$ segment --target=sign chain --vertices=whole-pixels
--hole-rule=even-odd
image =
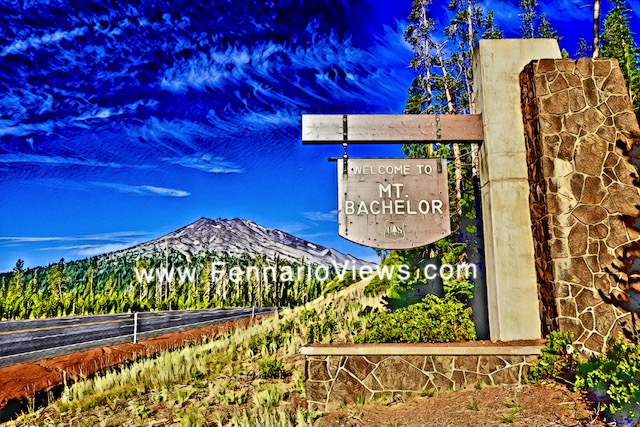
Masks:
[[[345,113],[345,115],[343,115],[343,175],[347,175],[348,173],[348,156],[347,152],[348,130],[348,117]]]

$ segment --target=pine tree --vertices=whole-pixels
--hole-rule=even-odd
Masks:
[[[577,58],[587,58],[592,56],[592,51],[587,42],[585,38],[579,38],[578,43],[577,49],[574,56]]]
[[[603,24],[603,30],[601,38],[602,43],[599,56],[604,57],[614,58],[618,60],[623,75],[628,85],[630,98],[634,104],[637,113],[640,113],[640,79],[638,76],[640,65],[639,55],[640,51],[634,40],[631,28],[629,13],[630,11],[627,6],[625,0],[614,0],[614,6],[607,15]]]
[[[503,39],[504,35],[503,31],[495,24],[494,11],[489,11],[486,17],[485,24],[485,30],[482,36],[483,39]]]
[[[59,262],[49,271],[48,276],[49,289],[51,294],[56,295],[59,303],[63,302],[64,287],[67,281],[67,277],[65,275],[65,261],[62,257]]]
[[[557,30],[554,29],[544,13],[538,16],[538,7],[539,5],[537,0],[520,0],[520,8],[522,12],[518,15],[522,21],[521,29],[521,38],[553,38],[559,41],[562,39],[558,34]]]
[[[24,261],[22,259],[18,259],[14,268],[13,269],[13,276],[10,282],[10,285],[14,286],[18,289],[23,290],[24,265]]]
[[[552,38],[559,41],[563,38],[560,36],[558,36],[558,31],[554,29],[544,13],[540,15],[540,22],[538,28],[538,38]]]
[[[450,0],[449,9],[454,13],[453,18],[446,27],[438,26],[430,16],[429,9],[431,2],[427,0],[415,0],[409,19],[410,24],[405,34],[406,41],[413,46],[414,57],[410,64],[417,74],[409,91],[405,113],[451,114],[470,113],[473,98],[471,58],[473,50],[479,38],[502,38],[502,31],[496,26],[493,12],[486,14],[476,0]],[[403,147],[404,153],[411,158],[446,157],[453,153],[453,162],[449,164],[449,178],[452,183],[451,204],[452,235],[436,243],[413,251],[405,251],[404,257],[423,261],[429,258],[442,257],[446,252],[454,262],[465,262],[467,242],[462,236],[466,231],[463,225],[467,217],[475,218],[472,178],[477,176],[477,147],[469,147],[456,144],[450,146],[410,144]]]
[[[522,38],[536,38],[535,29],[535,22],[537,18],[537,10],[538,4],[537,0],[520,0],[520,9],[523,11],[517,15],[521,18],[522,24],[520,30]]]

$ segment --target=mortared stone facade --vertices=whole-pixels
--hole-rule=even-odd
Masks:
[[[506,384],[518,384],[524,381],[531,363],[538,359],[537,353],[528,355],[388,355],[384,356],[344,355],[312,355],[306,357],[306,397],[309,407],[323,411],[332,410],[341,405],[360,401],[369,402],[389,393],[419,392],[423,390],[444,391],[474,387],[477,383],[489,385]]]
[[[579,347],[590,352],[600,352],[605,349],[608,341],[624,331],[627,336],[635,334],[635,326],[630,313],[640,308],[640,281],[630,269],[639,251],[640,234],[632,225],[640,215],[640,191],[638,187],[638,172],[628,157],[640,148],[640,131],[618,63],[613,59],[544,59],[531,62],[520,75],[521,93],[530,187],[530,203],[543,335],[553,330],[572,331]]]

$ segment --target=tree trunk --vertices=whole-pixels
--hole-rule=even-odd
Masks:
[[[474,37],[473,36],[473,26],[472,13],[471,0],[467,0],[467,10],[468,16],[467,20],[468,28],[468,62],[469,60],[468,70],[465,74],[465,82],[467,86],[469,114],[474,108],[474,100],[470,82],[472,69],[471,64],[473,52]],[[471,155],[472,177],[478,177],[478,160],[479,146],[476,144],[471,144]]]
[[[459,222],[462,215],[462,162],[460,144],[453,144],[454,166],[455,199],[455,206]],[[436,47],[438,59],[442,72],[444,84],[445,94],[447,101],[448,114],[454,114],[455,112],[451,93],[448,82],[449,75],[442,56],[442,44]]]
[[[600,20],[600,0],[594,0],[593,23],[593,34],[592,57],[596,59],[599,55],[599,42]]]
[[[432,102],[433,94],[431,82],[431,72],[430,67],[431,63],[430,56],[430,42],[428,33],[427,31],[424,41],[424,62],[425,72],[424,83],[427,94],[427,99],[426,110],[428,112]],[[421,18],[423,27],[426,29],[428,28],[426,4],[423,2],[421,12]],[[429,144],[427,152],[427,157],[433,157],[434,155],[433,144]]]
[[[445,90],[445,94],[447,102],[447,112],[450,114],[454,114],[454,107],[451,93],[450,88],[448,83],[448,79],[449,75],[442,54],[442,49],[443,45],[436,45],[436,51],[440,68],[441,68],[443,80],[443,85]]]

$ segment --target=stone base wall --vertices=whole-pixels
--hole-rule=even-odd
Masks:
[[[497,355],[356,355],[342,354],[344,355],[306,355],[306,399],[311,408],[322,410],[332,410],[341,405],[362,401],[369,402],[390,393],[418,392],[431,389],[437,391],[456,390],[472,387],[479,383],[487,385],[508,384],[519,384],[524,380],[532,362],[538,359],[538,354]]]
[[[608,342],[622,331],[635,335],[629,312],[634,308],[640,287],[637,278],[630,277],[627,269],[637,256],[640,233],[631,226],[640,213],[640,191],[637,186],[637,171],[627,155],[640,145],[640,130],[631,106],[624,80],[616,60],[608,59],[555,60],[545,59],[529,63],[520,75],[521,93],[530,187],[530,206],[543,329],[543,335],[554,330],[572,331],[579,347],[592,353],[605,350]]]

